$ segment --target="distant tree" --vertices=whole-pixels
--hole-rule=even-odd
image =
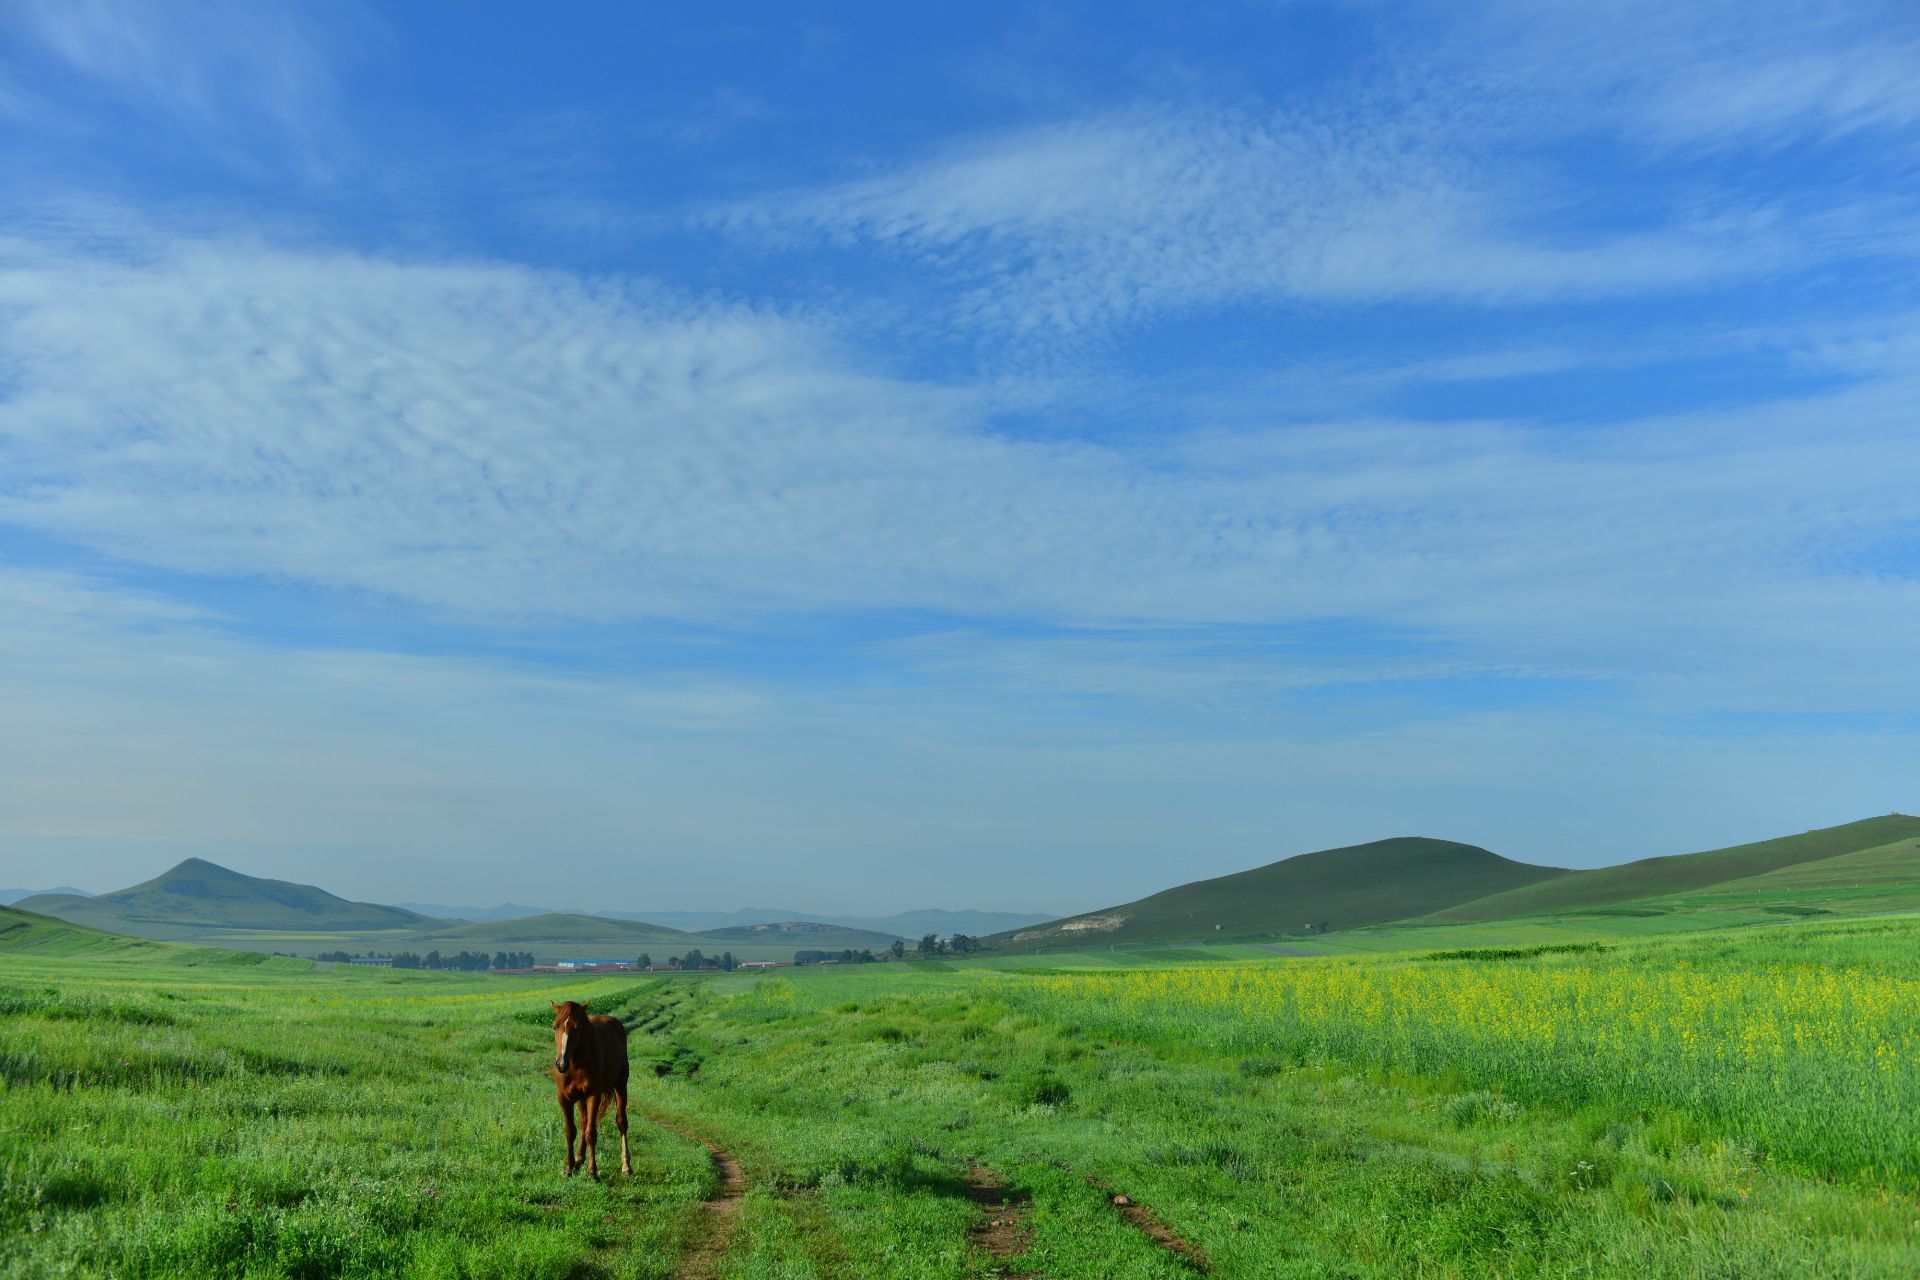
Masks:
[[[877,961],[870,948],[861,950],[857,960],[862,963],[872,963]]]
[[[427,969],[440,969],[443,964],[441,954],[436,949],[429,952],[422,963]]]
[[[940,942],[937,936],[933,933],[928,933],[922,938],[917,947],[920,956],[924,959],[931,958],[939,952]]]
[[[895,938],[889,948],[894,959],[898,960],[903,958],[906,950],[906,945],[902,939]]]
[[[731,972],[735,970],[737,965],[736,957],[729,951],[723,953],[720,962],[721,967],[724,971]]]
[[[639,955],[636,963],[638,968],[645,970],[651,967],[652,960],[649,954],[644,952]]]
[[[978,940],[968,935],[957,933],[951,938],[951,947],[956,954],[967,955],[979,949]]]
[[[683,969],[698,971],[706,959],[698,948],[689,950],[682,958],[681,965]]]

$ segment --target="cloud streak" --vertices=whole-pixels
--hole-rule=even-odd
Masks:
[[[1145,109],[991,135],[881,177],[741,203],[715,215],[720,226],[749,238],[814,233],[916,255],[955,273],[965,282],[960,308],[969,320],[1024,332],[1094,331],[1157,312],[1270,298],[1354,301],[1427,298],[1501,304],[1684,288],[1745,271],[1775,252],[1762,235],[1737,235],[1710,222],[1634,232],[1555,233],[1522,228],[1502,205],[1508,198],[1448,147],[1406,123],[1318,120],[1307,116]]]

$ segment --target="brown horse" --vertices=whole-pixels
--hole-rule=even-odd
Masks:
[[[559,1104],[564,1115],[567,1150],[565,1173],[569,1177],[584,1161],[591,1177],[597,1178],[596,1142],[598,1121],[611,1097],[617,1101],[617,1123],[621,1137],[621,1172],[631,1176],[627,1137],[627,1103],[629,1068],[626,1029],[615,1017],[588,1014],[586,1002],[551,1003],[554,1010],[555,1061],[554,1068]],[[576,1127],[573,1108],[579,1104],[582,1142],[578,1156],[575,1149]]]

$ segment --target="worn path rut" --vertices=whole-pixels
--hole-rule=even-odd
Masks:
[[[700,1134],[657,1116],[648,1116],[658,1127],[706,1148],[720,1183],[715,1192],[704,1203],[702,1231],[697,1244],[683,1259],[676,1274],[677,1280],[715,1280],[719,1262],[730,1247],[740,1203],[748,1184],[738,1160],[729,1152]]]
[[[1011,1191],[998,1174],[982,1166],[975,1166],[969,1170],[963,1182],[965,1194],[976,1206],[979,1215],[969,1229],[969,1241],[997,1261],[1025,1252],[1031,1246],[1031,1235],[1026,1219],[1031,1209],[1031,1201],[1026,1195]],[[1037,1280],[1031,1273],[1002,1271],[1003,1280]]]
[[[1137,1229],[1159,1247],[1182,1258],[1199,1274],[1211,1275],[1211,1265],[1204,1251],[1185,1239],[1159,1219],[1150,1209],[1124,1194],[1116,1193],[1111,1185],[1089,1175],[1086,1182],[1107,1193],[1109,1202]]]

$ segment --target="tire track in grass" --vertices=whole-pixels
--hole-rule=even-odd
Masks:
[[[649,1120],[664,1130],[703,1147],[708,1153],[719,1182],[716,1192],[705,1200],[703,1208],[704,1223],[697,1243],[682,1260],[675,1280],[714,1280],[718,1273],[718,1264],[731,1245],[742,1198],[747,1187],[747,1180],[737,1159],[728,1151],[701,1135],[655,1115],[648,1115]]]
[[[733,1154],[702,1135],[654,1111],[641,1111],[645,1118],[663,1130],[706,1149],[718,1181],[717,1190],[703,1201],[703,1222],[696,1245],[685,1256],[675,1274],[677,1280],[716,1280],[719,1262],[731,1246],[741,1202],[748,1184],[742,1167]],[[667,1034],[692,1003],[691,995],[667,984],[647,1008],[626,1015],[629,1031],[657,1038]],[[678,1066],[688,1077],[698,1070],[699,1059],[676,1042],[669,1041],[672,1051],[667,1064],[655,1064],[655,1074],[666,1075]]]
[[[1031,1233],[1026,1220],[1031,1210],[1031,1199],[1024,1194],[1011,1191],[999,1175],[982,1166],[973,1166],[963,1180],[964,1195],[977,1207],[978,1215],[968,1233],[970,1243],[988,1254],[998,1262],[1027,1251],[1031,1246]],[[1037,1280],[1031,1273],[1000,1271],[1003,1280]]]
[[[1115,1191],[1111,1184],[1086,1174],[1086,1181],[1106,1194],[1109,1203],[1137,1229],[1158,1247],[1183,1259],[1199,1275],[1211,1275],[1211,1263],[1203,1250],[1185,1239],[1167,1225],[1150,1209],[1129,1196]]]

